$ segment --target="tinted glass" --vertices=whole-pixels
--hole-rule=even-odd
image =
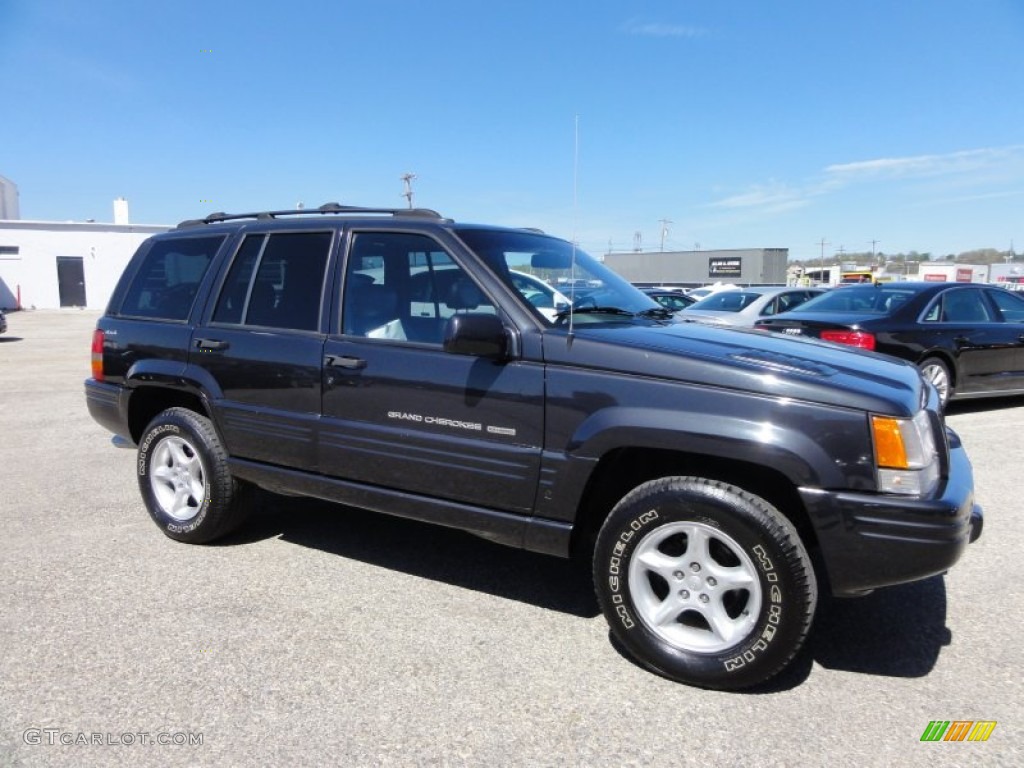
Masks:
[[[1000,317],[1004,322],[1019,323],[1024,322],[1024,298],[1002,289],[988,291],[988,294],[995,304]]]
[[[200,284],[216,252],[223,241],[223,236],[160,240],[154,243],[146,255],[130,286],[120,309],[124,315],[173,320],[185,320],[188,316]]]
[[[993,321],[992,313],[984,299],[982,292],[976,289],[955,289],[944,291],[927,310],[923,319],[928,322],[968,323],[989,322]]]
[[[313,331],[318,329],[324,276],[332,240],[332,232],[312,232],[248,236],[239,250],[226,280],[213,317],[214,322],[236,323],[284,329]]]
[[[242,322],[246,303],[249,298],[252,279],[256,264],[266,240],[264,235],[246,237],[234,260],[223,288],[213,318],[214,322],[238,324]]]
[[[846,312],[888,315],[911,299],[917,293],[913,289],[901,288],[894,286],[866,285],[837,288],[815,297],[800,305],[799,312]]]

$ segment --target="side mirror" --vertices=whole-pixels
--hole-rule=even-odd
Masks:
[[[443,344],[444,352],[500,360],[507,359],[510,355],[510,340],[506,328],[496,315],[475,313],[454,314],[446,323]]]

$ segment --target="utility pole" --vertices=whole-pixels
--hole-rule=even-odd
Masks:
[[[668,231],[668,225],[674,223],[670,220],[666,219],[662,219],[658,221],[661,223],[661,233],[660,250],[664,252],[665,239]]]
[[[831,245],[823,237],[819,243],[820,247],[820,267],[819,282],[824,282],[824,276],[825,272],[824,263],[824,250],[826,245]]]
[[[404,190],[402,196],[406,198],[408,203],[408,208],[413,209],[413,196],[412,181],[417,178],[416,174],[410,173],[406,173],[401,176],[401,180],[404,184]]]

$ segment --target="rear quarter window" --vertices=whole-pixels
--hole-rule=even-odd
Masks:
[[[126,293],[120,309],[120,315],[169,320],[186,320],[197,295],[200,285],[224,237],[218,236],[161,240],[154,243],[145,255]]]

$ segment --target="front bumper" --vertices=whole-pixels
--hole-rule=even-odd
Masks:
[[[961,556],[969,543],[979,539],[983,525],[983,511],[974,499],[972,467],[958,437],[949,432],[950,456],[948,474],[940,497],[922,500],[891,495],[830,491],[801,487],[800,494],[813,523],[833,594],[840,596],[863,594],[876,588],[920,580],[947,571]]]

